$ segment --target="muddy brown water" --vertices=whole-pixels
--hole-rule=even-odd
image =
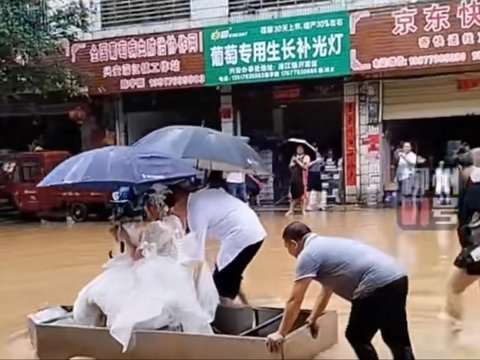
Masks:
[[[71,226],[61,223],[42,224],[0,224],[0,357],[24,359],[33,357],[27,337],[23,332],[26,315],[47,304],[71,304],[82,286],[95,276],[106,259],[111,243],[107,230],[107,224],[83,224]],[[466,319],[464,332],[453,335],[441,317],[446,279],[451,268],[452,259],[459,249],[453,231],[402,231],[396,226],[394,210],[366,210],[348,212],[316,213],[307,214],[304,219],[314,230],[322,234],[357,238],[367,242],[391,254],[408,269],[410,277],[410,293],[408,309],[411,336],[417,358],[430,359],[480,359],[480,293],[477,285],[467,291],[465,298]],[[294,260],[287,255],[280,238],[281,230],[291,220],[279,213],[262,213],[261,218],[269,234],[267,242],[245,275],[245,290],[252,303],[259,305],[282,306],[290,291]],[[339,344],[319,357],[330,359],[353,359],[354,355],[343,336],[349,309],[348,303],[334,296],[329,307],[338,311],[340,318]],[[378,335],[373,341],[382,358],[392,358]],[[318,287],[313,285],[307,296],[306,307],[312,306]],[[208,250],[209,261],[213,260],[217,250],[214,243]]]

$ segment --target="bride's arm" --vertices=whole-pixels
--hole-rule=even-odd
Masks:
[[[99,307],[96,305],[91,296],[94,283],[96,279],[95,279],[82,289],[74,303],[73,310],[73,317],[76,324],[87,326],[99,326],[99,319],[102,313]]]
[[[118,269],[129,265],[127,260],[124,256],[120,256],[108,262],[103,266],[104,270],[97,276],[81,289],[73,305],[73,318],[75,323],[86,326],[105,326],[107,322],[107,315],[109,311],[109,307],[118,300],[113,294],[118,293],[117,289],[120,284],[120,277],[124,276],[122,271],[118,272]]]

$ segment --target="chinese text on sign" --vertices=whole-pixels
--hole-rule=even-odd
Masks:
[[[345,75],[349,73],[349,33],[348,16],[345,12],[300,17],[279,19],[232,25],[227,27],[218,27],[204,29],[205,57],[207,84],[211,85],[233,83],[309,78]]]
[[[371,17],[360,19],[358,27],[352,40],[352,63],[353,71],[388,70],[407,68],[411,67],[416,68],[465,64],[474,64],[480,62],[480,0],[453,0],[432,2],[427,4],[405,6],[391,10],[384,10],[372,13]],[[373,43],[369,40],[375,35],[377,40]]]
[[[203,43],[202,32],[198,30],[190,30],[190,31],[167,34],[154,34],[141,37],[120,38],[89,42],[80,46],[76,44],[79,54],[73,54],[72,62],[87,62],[83,66],[88,67],[93,76],[95,85],[104,87],[106,92],[112,93],[130,90],[144,90],[160,88],[185,87],[204,85],[205,81],[203,58]]]

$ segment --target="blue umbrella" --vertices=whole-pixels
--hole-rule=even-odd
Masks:
[[[110,146],[81,153],[66,160],[55,168],[39,183],[37,187],[64,186],[71,186],[92,189],[113,189],[122,186],[145,185],[158,182],[166,182],[195,177],[196,172],[192,165],[184,161],[176,160],[157,154],[142,153],[126,146]]]
[[[190,159],[197,168],[210,170],[225,171],[229,172],[234,171],[263,175],[270,173],[262,167],[262,160],[255,150],[249,146],[244,138],[237,137],[211,129],[203,127],[191,126],[168,126],[152,132],[141,139],[132,147],[144,152],[159,152],[171,157],[181,159]]]

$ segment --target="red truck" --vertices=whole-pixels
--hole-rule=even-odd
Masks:
[[[11,160],[14,155],[12,151],[6,150],[0,150],[0,206],[8,206],[10,202],[10,198],[8,190],[8,184],[12,175],[13,169],[13,164]]]
[[[40,217],[58,212],[62,212],[77,222],[81,222],[87,219],[90,214],[106,215],[111,194],[110,192],[104,192],[84,190],[75,190],[67,188],[54,187],[48,188],[37,188],[37,184],[55,167],[70,156],[69,152],[57,151],[41,151],[37,152],[28,152],[18,153],[13,156],[11,160],[13,169],[13,174],[7,179],[6,190],[15,208],[23,215],[38,216]]]

